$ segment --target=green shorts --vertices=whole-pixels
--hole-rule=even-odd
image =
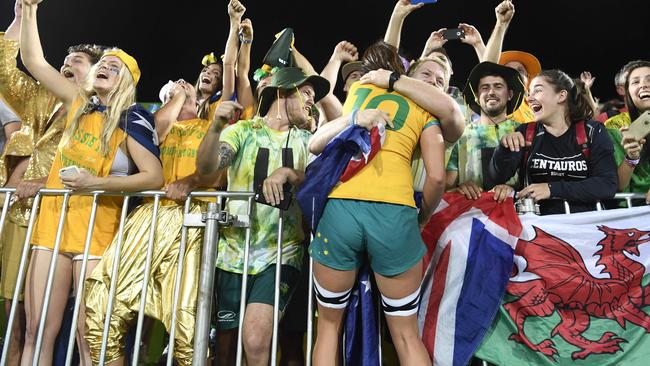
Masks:
[[[394,276],[404,272],[419,262],[426,251],[417,222],[417,210],[409,206],[367,201],[340,199],[329,199],[319,223],[316,234],[310,246],[310,253],[314,260],[328,267],[338,270],[351,270],[359,268],[367,255],[373,271],[387,277]]]
[[[224,330],[238,328],[239,324],[242,274],[217,269],[217,287],[216,291],[217,301],[217,322],[218,328]],[[247,292],[246,303],[261,303],[273,306],[275,293],[275,271],[276,265],[273,264],[260,273],[253,275],[249,275],[247,279]],[[294,267],[287,265],[282,265],[281,272],[279,308],[282,314],[295,288],[301,273]]]

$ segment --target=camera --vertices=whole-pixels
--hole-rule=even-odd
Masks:
[[[465,33],[463,29],[458,28],[454,28],[452,29],[447,29],[443,31],[443,38],[449,40],[456,40],[461,39],[465,37]]]

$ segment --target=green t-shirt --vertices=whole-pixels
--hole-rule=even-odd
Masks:
[[[644,194],[650,190],[650,161],[647,159],[642,159],[640,163],[635,167],[629,185],[621,192],[638,193],[644,193]],[[625,151],[621,143],[622,139],[622,133],[617,129],[608,128],[608,132],[612,140],[614,147],[614,155],[617,167],[625,160]]]
[[[446,168],[447,171],[454,171],[458,172],[458,185],[468,181],[473,181],[479,186],[483,186],[483,166],[481,150],[485,148],[496,148],[504,135],[514,132],[520,123],[508,119],[495,125],[480,125],[476,123],[471,123],[466,126],[463,134],[453,149]],[[512,186],[516,183],[516,175],[506,183]]]
[[[282,166],[282,150],[288,142],[288,147],[292,149],[294,170],[304,171],[308,162],[308,143],[311,133],[294,127],[289,131],[281,132],[268,127],[260,117],[254,119],[241,121],[224,129],[221,134],[220,140],[230,145],[235,152],[235,157],[228,170],[228,191],[254,191],[254,168],[259,147],[269,149],[269,159],[268,176]],[[257,274],[276,261],[276,256],[279,209],[266,205],[255,203],[251,219],[252,224],[249,263],[249,274]],[[294,198],[289,209],[283,213],[283,240],[282,263],[301,269],[303,251],[302,242],[304,238],[301,212]],[[220,237],[218,250],[217,267],[230,272],[243,273],[245,234],[244,228],[222,228]],[[247,200],[229,200],[226,210],[232,214],[247,214]]]

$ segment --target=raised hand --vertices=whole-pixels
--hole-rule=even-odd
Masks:
[[[215,112],[214,120],[210,128],[213,132],[220,133],[224,126],[230,121],[238,117],[242,110],[243,110],[243,106],[236,102],[232,101],[224,101],[219,104]]]
[[[443,47],[443,46],[448,40],[443,37],[443,32],[448,28],[442,28],[438,30],[433,32],[432,32],[426,42],[424,51],[421,57],[428,57],[432,50]]]
[[[511,0],[505,0],[499,4],[495,9],[496,18],[498,23],[505,24],[509,24],[512,19],[514,15],[515,11],[514,5]]]
[[[581,82],[582,81],[585,85],[586,87],[590,89],[595,81],[596,78],[592,76],[592,74],[588,71],[583,71],[580,75]]]
[[[16,0],[14,8],[14,12],[15,18],[20,18],[22,15],[22,0]]]
[[[359,57],[357,48],[351,43],[347,41],[340,41],[335,47],[333,53],[331,57],[332,60],[337,60],[343,63],[351,62],[358,60],[358,56]]]
[[[393,11],[393,14],[399,17],[404,18],[410,14],[413,10],[421,8],[424,4],[424,3],[413,4],[412,5],[410,0],[398,0]]]
[[[21,1],[23,5],[31,6],[40,4],[43,0],[19,0],[16,2]],[[18,6],[17,4],[16,6]]]
[[[465,23],[461,23],[457,26],[464,31],[465,36],[459,40],[462,42],[473,46],[478,44],[482,44],[483,42],[481,35],[475,27],[471,25]]]
[[[245,41],[252,41],[254,33],[253,29],[252,22],[249,18],[245,18],[247,19],[242,20],[240,27],[240,34]]]
[[[169,90],[168,95],[169,99],[171,99],[178,95],[186,96],[186,92],[181,84],[181,80],[177,80],[179,81],[174,82],[170,89]]]
[[[242,17],[246,10],[245,6],[238,0],[231,0],[228,5],[228,12],[230,19],[235,21],[240,22]]]

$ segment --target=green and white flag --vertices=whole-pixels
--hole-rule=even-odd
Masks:
[[[515,267],[498,315],[475,356],[495,364],[504,366],[539,365],[605,365],[650,366],[650,276],[650,206],[566,215],[538,216],[520,216],[523,230],[515,252]]]

